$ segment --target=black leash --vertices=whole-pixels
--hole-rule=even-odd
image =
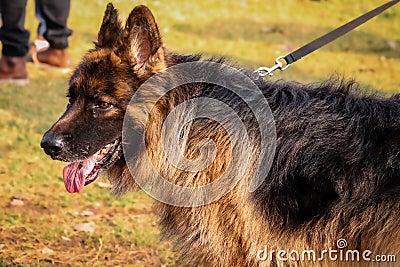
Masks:
[[[278,57],[275,61],[276,64],[272,68],[260,67],[256,71],[261,78],[267,75],[272,76],[273,74],[272,72],[279,68],[282,71],[288,68],[290,64],[291,64],[316,50],[340,37],[364,23],[381,13],[385,10],[398,3],[400,0],[392,0],[365,14],[322,36],[307,44],[293,52],[285,56]],[[283,59],[286,63],[284,66]]]

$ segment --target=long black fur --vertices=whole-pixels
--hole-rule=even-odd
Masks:
[[[254,195],[262,210],[274,210],[282,219],[281,223],[286,223],[294,226],[321,214],[329,208],[346,206],[350,203],[361,208],[389,197],[400,194],[400,137],[400,103],[398,94],[388,99],[375,95],[364,95],[353,81],[332,79],[320,84],[305,85],[291,82],[264,82],[260,85],[268,100],[275,119],[278,139],[275,159],[268,177],[262,187],[257,190]]]

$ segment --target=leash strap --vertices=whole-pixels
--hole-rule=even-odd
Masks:
[[[385,10],[398,3],[400,0],[392,0],[363,15],[320,37],[309,43],[305,45],[293,52],[285,56],[278,57],[275,61],[276,64],[272,68],[260,67],[256,71],[261,78],[267,75],[272,76],[273,74],[272,72],[279,68],[282,71],[289,67],[289,65],[295,62],[305,56],[320,48],[342,36],[381,13]],[[285,61],[286,65],[281,61]]]

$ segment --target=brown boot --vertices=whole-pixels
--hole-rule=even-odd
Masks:
[[[27,83],[28,81],[28,73],[26,67],[26,61],[25,57],[13,57],[5,56],[3,55],[0,60],[0,82],[10,82],[14,83],[18,85],[23,85]]]
[[[41,63],[60,68],[66,68],[70,67],[71,63],[71,60],[68,51],[68,49],[59,49],[51,48],[51,47],[47,49],[42,51],[39,51],[36,56],[38,62]]]

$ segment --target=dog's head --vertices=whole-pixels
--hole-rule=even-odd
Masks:
[[[70,78],[68,93],[69,102],[63,115],[44,135],[41,142],[41,146],[52,159],[71,162],[63,171],[63,176],[66,188],[70,192],[79,192],[86,185],[94,181],[101,172],[118,163],[123,162],[121,138],[122,134],[122,126],[125,112],[131,98],[138,87],[153,74],[166,68],[164,56],[164,50],[159,32],[154,17],[146,6],[138,6],[133,9],[128,18],[124,28],[118,18],[118,12],[110,2],[107,7],[94,49],[90,50],[84,57]]]

